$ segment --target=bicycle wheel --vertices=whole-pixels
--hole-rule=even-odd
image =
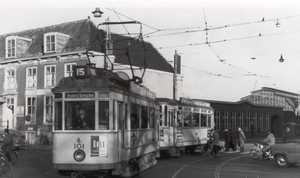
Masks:
[[[12,178],[13,176],[13,168],[12,166],[8,161],[0,159],[0,177],[3,178]]]
[[[250,153],[250,157],[255,160],[259,159],[262,155],[262,152],[257,149],[251,149]]]
[[[11,164],[15,164],[17,162],[18,158],[18,153],[14,151],[10,151],[12,152],[9,152],[9,155],[11,159],[10,162]]]
[[[217,153],[213,152],[213,157],[217,158],[221,157],[224,151],[224,150],[225,149],[221,148],[216,152]]]

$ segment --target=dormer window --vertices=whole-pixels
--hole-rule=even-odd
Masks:
[[[55,42],[56,44],[55,40],[56,42],[55,37],[55,35],[48,35],[50,36],[46,36],[46,45],[45,43],[46,47],[46,52],[55,52],[55,46],[56,48]]]
[[[50,53],[57,52],[61,52],[64,48],[68,41],[70,37],[69,35],[64,34],[56,32],[52,32],[44,34],[44,53]]]
[[[11,39],[7,38],[9,39],[6,39],[6,58],[12,58],[16,57],[16,42],[15,38]]]
[[[27,50],[30,45],[31,41],[31,39],[26,38],[18,36],[7,36],[5,40],[5,58],[7,59],[11,59],[23,57]]]

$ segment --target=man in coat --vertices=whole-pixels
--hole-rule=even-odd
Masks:
[[[240,152],[244,152],[244,146],[245,138],[246,138],[244,133],[240,127],[238,127],[238,144],[240,148]]]
[[[93,127],[91,123],[91,118],[88,117],[86,113],[86,109],[83,107],[79,107],[79,114],[75,119],[73,123],[73,129],[76,130],[87,130],[94,129],[94,125]]]

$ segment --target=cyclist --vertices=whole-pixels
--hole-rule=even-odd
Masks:
[[[13,137],[10,133],[9,135],[9,130],[7,129],[4,130],[4,135],[5,135],[3,140],[2,151],[3,151],[5,155],[9,162],[10,160],[11,162],[11,159],[9,154],[10,150],[11,152],[13,148]]]
[[[260,141],[263,145],[264,146],[263,151],[264,155],[263,153],[263,157],[266,156],[268,156],[269,158],[270,155],[268,151],[269,151],[270,146],[275,144],[275,137],[271,131],[267,131],[267,135],[268,134],[266,138]]]

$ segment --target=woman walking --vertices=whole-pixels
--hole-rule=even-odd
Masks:
[[[244,145],[245,139],[245,135],[241,128],[239,126],[238,129],[238,144],[240,148],[240,151],[241,153],[244,152]]]

